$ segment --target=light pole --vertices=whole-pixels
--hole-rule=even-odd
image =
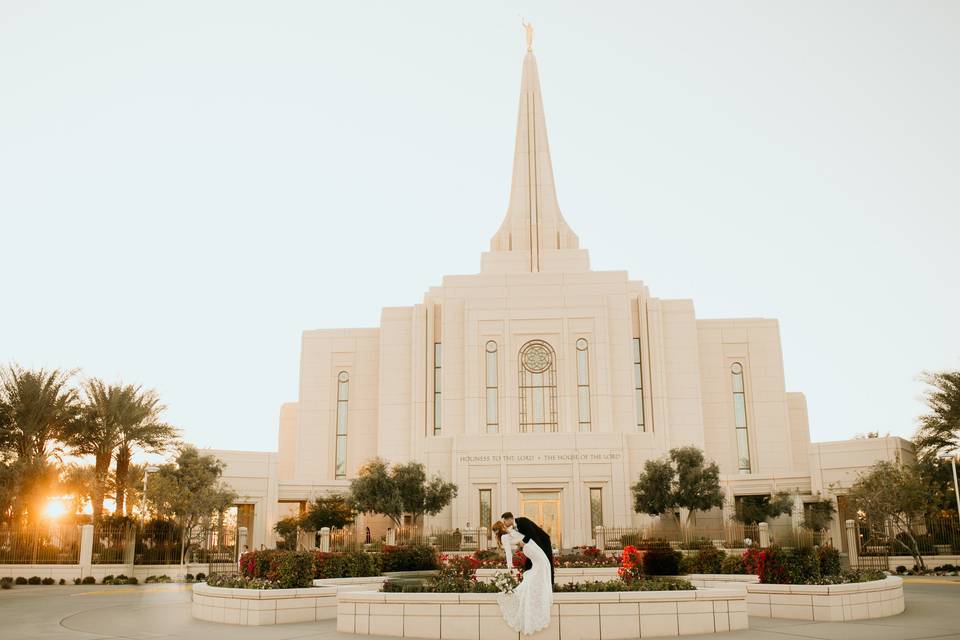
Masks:
[[[958,452],[956,451],[948,455],[941,455],[940,458],[944,460],[949,458],[951,462],[953,479],[956,499],[958,512],[958,517],[960,517],[960,486],[958,486],[958,479],[956,461]]]
[[[141,518],[142,522],[145,522],[146,508],[146,497],[149,474],[159,471],[159,467],[152,465],[145,467],[144,473],[143,490],[141,501]]]

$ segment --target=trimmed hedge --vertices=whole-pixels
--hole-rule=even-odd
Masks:
[[[642,557],[643,573],[648,576],[674,576],[680,574],[680,562],[683,556],[681,552],[672,549],[668,547],[656,547],[645,550]]]
[[[364,552],[328,553],[316,551],[313,555],[314,563],[314,577],[318,579],[378,576],[381,572],[381,564],[378,555]]]
[[[440,568],[439,558],[435,549],[428,545],[407,545],[400,547],[384,547],[381,557],[381,571],[386,572],[413,571],[436,570]]]

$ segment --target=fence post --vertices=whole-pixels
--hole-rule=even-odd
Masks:
[[[759,534],[759,543],[761,547],[765,548],[770,546],[769,524],[765,522],[761,522],[758,524]]]
[[[488,549],[489,537],[488,530],[485,526],[479,528],[478,535],[478,550],[484,551]]]
[[[396,531],[393,527],[389,527],[386,532],[386,546],[396,546]]]
[[[851,568],[855,568],[859,564],[858,555],[858,543],[855,520],[850,519],[845,520],[845,532],[848,549],[848,558]]]
[[[246,526],[239,526],[237,530],[237,560],[239,561],[240,556],[248,550],[248,531]]]
[[[134,576],[135,553],[136,549],[137,531],[136,526],[129,526],[124,531],[124,564],[129,565],[130,569],[130,576]]]
[[[79,564],[81,579],[92,574],[93,533],[93,525],[88,524],[80,526],[81,536],[80,543]]]
[[[330,551],[330,527],[322,527],[320,530],[320,551],[326,553]]]
[[[594,546],[602,551],[605,550],[605,536],[604,527],[601,525],[597,525],[594,529]]]

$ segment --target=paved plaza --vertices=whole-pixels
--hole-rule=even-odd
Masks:
[[[186,585],[150,585],[119,587],[97,586],[22,586],[0,593],[0,638],[14,640],[123,638],[131,640],[184,639],[207,640],[231,639],[285,640],[306,639],[356,640],[357,636],[336,633],[334,621],[262,627],[242,627],[194,621],[190,612],[190,587]],[[904,581],[908,609],[904,614],[879,620],[844,623],[819,623],[793,622],[751,618],[749,631],[685,637],[764,640],[815,639],[836,640],[908,640],[960,638],[960,578],[917,578]]]

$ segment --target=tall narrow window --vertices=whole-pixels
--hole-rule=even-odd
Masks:
[[[434,344],[434,435],[437,436],[441,434],[442,418],[441,375],[442,349],[442,344],[438,342]]]
[[[588,343],[586,339],[581,338],[576,341],[577,359],[577,381],[579,416],[579,432],[589,432],[591,428],[590,393],[589,380]]]
[[[497,343],[491,340],[486,343],[485,350],[485,367],[486,433],[497,433],[499,429],[498,406],[498,350]]]
[[[745,391],[743,375],[743,366],[736,362],[731,365],[732,386],[733,394],[735,425],[738,455],[738,468],[740,473],[745,474],[751,473],[751,463],[745,402]]]
[[[638,431],[645,431],[645,423],[643,394],[640,338],[633,338],[633,363],[635,387],[636,423],[636,427]]]
[[[558,427],[557,412],[555,356],[552,347],[543,341],[535,340],[525,344],[520,351],[519,374],[520,414],[519,427],[521,432],[556,432]]]
[[[335,469],[335,479],[346,479],[347,430],[348,391],[349,379],[349,375],[345,370],[338,373],[337,408],[336,454]]]
[[[590,508],[591,532],[598,526],[603,526],[602,490],[601,488],[590,488]]]
[[[479,510],[480,520],[478,526],[487,528],[489,530],[492,524],[492,506],[491,489],[479,489]]]

